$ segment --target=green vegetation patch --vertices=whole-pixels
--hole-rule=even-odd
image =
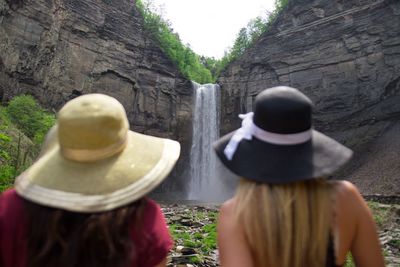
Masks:
[[[355,264],[351,253],[348,253],[346,259],[344,266],[345,267],[356,267],[356,265]]]
[[[209,57],[198,55],[187,45],[184,45],[180,39],[178,34],[173,31],[170,22],[154,11],[155,7],[151,0],[137,0],[136,5],[143,18],[145,28],[147,32],[158,44],[162,50],[178,68],[185,77],[201,84],[215,82],[224,68],[231,62],[235,60],[239,57],[250,47],[254,44],[276,19],[278,15],[288,4],[288,0],[276,0],[274,12],[266,12],[264,16],[260,16],[250,20],[248,24],[239,31],[233,45],[225,53],[222,59],[216,59],[213,57]]]
[[[171,224],[169,228],[172,236],[177,244],[175,245],[182,245],[185,247],[194,248],[199,250],[203,253],[209,253],[216,249],[216,223],[217,211],[202,211],[200,212],[189,212],[185,215],[183,215],[181,220],[177,220]]]
[[[217,247],[216,222],[217,214],[216,210],[203,209],[201,208],[195,207],[193,208],[187,209],[181,212],[174,212],[173,216],[167,216],[170,231],[175,243],[176,252],[184,254],[185,262],[193,264],[197,266],[208,266],[206,262],[210,261],[210,256],[213,255]],[[179,252],[178,247],[183,247],[183,250]]]
[[[169,22],[154,12],[151,1],[136,0],[136,5],[144,20],[144,26],[147,32],[158,44],[162,50],[178,68],[183,75],[187,78],[202,84],[213,82],[215,78],[213,78],[211,73],[200,61],[200,57],[190,49],[190,47],[184,45],[177,34],[173,32]]]
[[[388,223],[390,223],[391,219],[391,206],[389,205],[378,203],[379,202],[367,201],[368,205],[372,212],[375,221],[378,227],[378,228],[382,228]]]
[[[6,106],[0,106],[0,192],[1,192],[12,186],[15,177],[27,168],[37,156],[46,133],[55,124],[55,116],[42,108],[32,96],[24,95],[14,97]]]

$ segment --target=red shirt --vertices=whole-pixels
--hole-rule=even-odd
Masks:
[[[25,218],[22,199],[13,188],[0,195],[0,266],[5,267],[26,267],[26,241],[24,225]],[[144,209],[142,228],[140,232],[133,227],[132,234],[132,239],[137,250],[135,254],[137,256],[134,261],[129,267],[152,267],[161,262],[167,255],[173,244],[162,212],[158,204],[152,200],[147,199],[147,203]]]

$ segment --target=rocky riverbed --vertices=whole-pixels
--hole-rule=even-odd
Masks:
[[[219,266],[218,259],[218,253],[216,243],[216,224],[218,213],[218,205],[203,205],[199,206],[174,204],[175,205],[162,205],[162,208],[175,241],[174,247],[168,258],[168,267],[214,267]],[[384,250],[385,259],[388,267],[400,267],[400,204],[384,204],[377,202],[368,202],[379,228],[379,234],[381,243]],[[349,260],[344,267],[351,267],[355,265]]]

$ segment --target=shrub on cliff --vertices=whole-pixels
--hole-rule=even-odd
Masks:
[[[151,5],[151,1],[136,0],[136,5],[144,20],[144,26],[147,31],[159,45],[162,50],[178,68],[185,77],[201,84],[214,82],[216,77],[212,77],[211,72],[200,62],[200,57],[187,46],[182,43],[177,33],[174,33],[169,22],[164,19],[153,11]]]
[[[153,11],[152,0],[137,0],[136,5],[144,20],[144,25],[147,32],[156,40],[163,51],[176,65],[183,75],[188,78],[201,84],[215,82],[221,72],[228,64],[236,59],[243,54],[245,50],[254,44],[258,39],[275,20],[280,12],[288,5],[289,0],[275,0],[275,8],[273,12],[267,12],[265,17],[257,17],[249,21],[249,23],[239,31],[234,42],[233,46],[226,51],[222,59],[217,59],[210,57],[200,56],[193,52],[189,46],[182,44],[178,34],[173,32],[169,22]]]
[[[45,135],[50,128],[55,122],[55,116],[45,111],[31,96],[21,95],[13,98],[6,107],[0,107],[0,193],[12,185],[15,177],[29,166],[37,155]]]
[[[250,20],[246,26],[240,29],[237,35],[233,45],[227,52],[226,50],[224,57],[220,60],[216,71],[217,75],[230,63],[242,55],[247,49],[253,45],[275,20],[279,14],[288,4],[289,0],[275,0],[275,9],[271,12],[267,12],[265,17],[259,16],[254,19]]]
[[[12,123],[19,129],[28,137],[32,139],[37,143],[41,143],[45,134],[55,122],[55,118],[53,114],[49,114],[43,109],[40,106],[32,96],[26,95],[21,95],[15,97],[11,100],[6,108],[6,111]]]

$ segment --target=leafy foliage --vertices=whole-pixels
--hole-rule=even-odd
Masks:
[[[45,134],[49,129],[55,123],[55,119],[54,115],[46,113],[39,105],[32,96],[28,95],[21,95],[16,97],[15,97],[10,101],[8,106],[6,110],[11,122],[15,124],[27,137],[32,138],[38,142],[36,143],[41,143]]]
[[[47,131],[55,124],[55,118],[54,114],[50,114],[40,107],[33,97],[25,95],[21,95],[13,98],[9,103],[7,107],[0,107],[0,192],[4,191],[12,185],[14,178],[28,167],[37,155],[41,144]]]
[[[251,46],[256,41],[257,41],[261,34],[266,30],[267,26],[267,21],[261,17],[257,17],[249,22],[246,27],[241,28],[238,34],[232,47],[228,53],[226,53],[222,61],[228,63],[234,60],[243,54],[247,48]]]
[[[199,56],[193,52],[190,48],[182,43],[178,34],[174,33],[170,25],[170,23],[154,12],[150,1],[145,2],[141,0],[137,0],[136,5],[144,20],[144,26],[147,31],[158,43],[163,51],[174,63],[185,77],[199,83],[209,83],[215,80],[210,71],[202,63]]]
[[[0,193],[4,191],[9,188],[12,184],[13,182],[13,178],[15,173],[15,169],[10,165],[6,164],[2,165],[4,164],[0,165]]]
[[[345,262],[344,267],[355,267],[355,264],[351,253],[348,253],[346,257],[346,258]]]
[[[220,61],[217,72],[217,75],[231,62],[239,57],[251,46],[257,41],[260,37],[273,23],[276,19],[278,15],[287,5],[289,0],[275,0],[275,10],[272,12],[266,13],[266,17],[259,16],[254,19],[250,20],[246,27],[243,27],[239,32],[232,47],[226,52],[224,56]]]
[[[289,0],[275,0],[275,5],[277,12],[279,12],[285,8],[288,4]]]
[[[246,27],[243,27],[239,32],[232,47],[226,51],[222,59],[216,59],[212,57],[199,56],[192,51],[189,46],[182,44],[178,34],[174,33],[169,22],[154,12],[154,8],[151,0],[137,0],[136,4],[144,20],[145,29],[158,43],[163,51],[175,64],[184,76],[191,80],[195,81],[201,84],[215,82],[221,72],[228,64],[236,59],[243,54],[245,50],[255,43],[258,39],[275,20],[280,11],[284,9],[287,5],[289,0],[275,0],[275,9],[272,13],[267,13],[265,18],[259,16],[249,22]]]
[[[12,182],[11,179],[14,175],[15,171],[13,167],[9,163],[11,160],[11,156],[9,152],[9,145],[13,139],[9,135],[4,132],[9,127],[10,123],[9,118],[8,118],[4,108],[0,108],[0,192],[4,191],[4,190],[10,186]]]

